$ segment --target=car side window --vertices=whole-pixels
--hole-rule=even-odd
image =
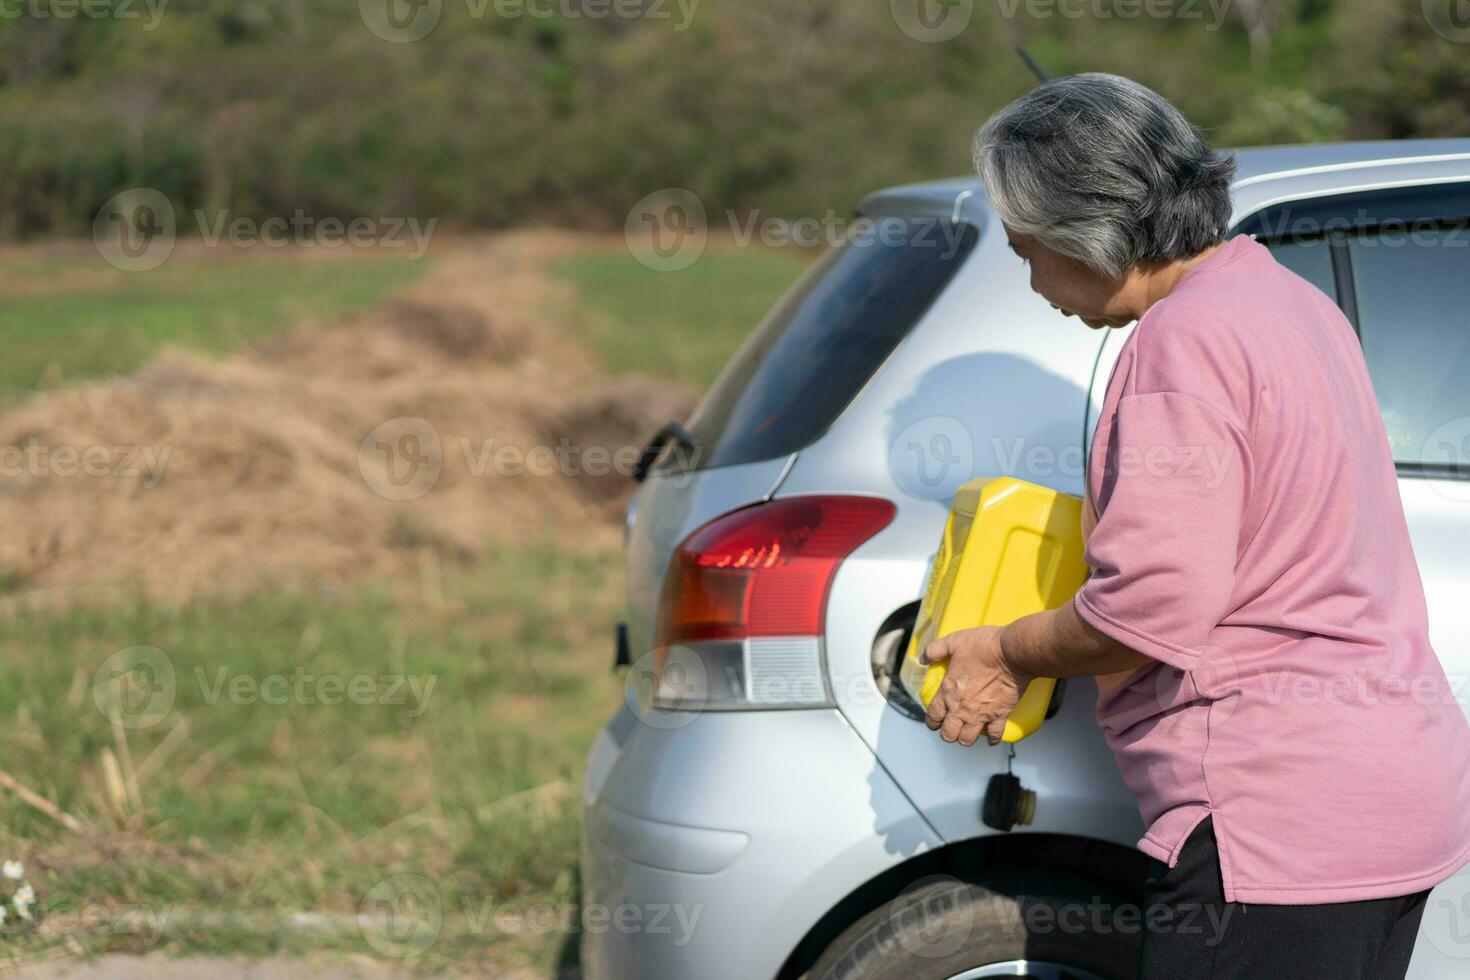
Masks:
[[[1470,478],[1470,328],[1470,183],[1449,183],[1364,192],[1288,203],[1249,216],[1235,230],[1261,239],[1281,263],[1317,286],[1341,307],[1359,336],[1400,475],[1439,475]]]
[[[1335,299],[1335,294],[1333,263],[1329,243],[1324,237],[1319,237],[1281,240],[1270,245],[1274,257],[1283,265],[1315,286],[1328,296]]]
[[[1405,230],[1358,233],[1349,242],[1361,340],[1396,462],[1435,466],[1467,462],[1460,440],[1470,433],[1470,230],[1463,224]]]

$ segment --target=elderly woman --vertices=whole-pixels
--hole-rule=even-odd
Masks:
[[[1139,323],[1121,350],[1099,417],[1086,479],[1089,579],[1071,604],[1000,627],[967,630],[934,642],[924,657],[951,663],[928,720],[950,742],[994,741],[1030,678],[1097,675],[1097,715],[1148,828],[1138,847],[1151,858],[1140,974],[1148,978],[1403,977],[1430,889],[1470,861],[1470,730],[1427,639],[1426,606],[1400,501],[1389,446],[1358,340],[1337,306],[1248,237],[1226,238],[1234,162],[1212,150],[1173,106],[1149,89],[1118,76],[1087,74],[1048,81],[993,116],[976,138],[977,168],[1014,252],[1028,265],[1032,290],[1095,330]]]

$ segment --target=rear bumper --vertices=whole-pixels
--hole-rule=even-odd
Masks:
[[[941,843],[835,710],[705,713],[676,728],[650,728],[625,708],[601,732],[590,754],[583,792],[581,959],[587,980],[670,980],[774,977],[805,933],[844,896],[880,872]]]

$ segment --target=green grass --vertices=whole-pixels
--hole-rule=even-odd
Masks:
[[[799,250],[712,244],[692,266],[679,271],[656,271],[639,264],[625,248],[590,250],[564,258],[553,266],[553,272],[573,285],[583,306],[591,310],[580,326],[578,338],[598,352],[609,369],[621,373],[639,373],[680,380],[701,388],[707,386],[780,295],[794,282],[812,258]]]
[[[129,373],[147,361],[161,346],[175,344],[210,353],[226,352],[293,326],[305,316],[325,317],[374,305],[427,270],[429,259],[414,261],[396,253],[304,258],[298,254],[246,254],[182,249],[160,267],[144,272],[122,272],[107,265],[95,254],[22,249],[4,259],[6,273],[0,280],[0,332],[6,340],[6,356],[0,359],[0,401],[10,401],[40,387],[71,380]]]
[[[449,575],[442,608],[369,590],[349,599],[325,593],[265,593],[240,601],[201,600],[173,609],[146,602],[74,609],[67,615],[20,613],[0,620],[0,655],[8,665],[0,699],[2,767],[97,829],[80,838],[9,794],[0,796],[0,856],[23,857],[43,905],[151,911],[174,921],[160,938],[135,931],[83,931],[9,947],[23,954],[68,937],[91,949],[269,953],[336,948],[393,956],[364,936],[352,917],[383,895],[381,883],[398,875],[422,876],[442,904],[434,943],[413,961],[422,966],[484,962],[552,965],[573,933],[523,935],[495,923],[494,911],[542,902],[561,908],[575,902],[576,802],[583,753],[619,696],[607,642],[618,601],[616,539],[572,549],[542,541],[499,550],[488,562]],[[142,805],[107,791],[104,754],[121,758],[124,735]],[[115,652],[141,645],[155,647],[165,659],[115,676]],[[307,910],[329,917],[321,932],[282,927],[280,913]],[[324,678],[376,678],[336,705]],[[403,684],[404,704],[387,703],[399,677],[419,680],[418,698]],[[117,714],[120,730],[105,710],[117,688],[134,695]]]

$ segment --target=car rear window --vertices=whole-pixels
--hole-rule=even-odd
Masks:
[[[715,467],[775,458],[799,450],[818,438],[846,407],[942,291],[978,239],[974,227],[937,218],[886,217],[859,220],[843,243],[836,246],[779,301],[715,382],[688,425],[701,449],[684,462],[701,467]]]

